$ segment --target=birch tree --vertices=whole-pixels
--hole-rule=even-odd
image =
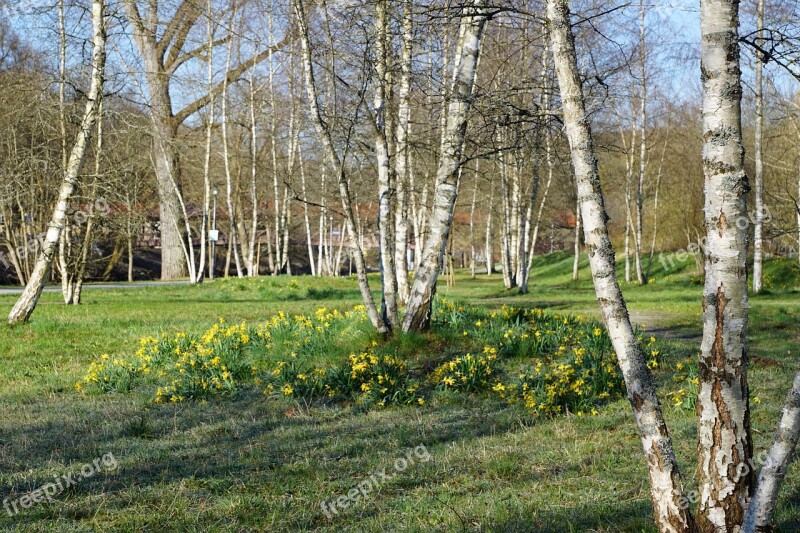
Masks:
[[[756,58],[755,65],[755,139],[754,144],[755,174],[755,189],[754,193],[755,207],[754,240],[753,278],[752,283],[754,293],[761,292],[763,284],[763,173],[764,158],[763,154],[764,120],[764,109],[763,105],[764,97],[763,75],[764,61],[763,54],[757,49],[755,53]],[[757,13],[756,47],[760,49],[763,45],[764,23],[764,0],[758,0]]]
[[[656,523],[661,531],[688,531],[693,525],[691,514],[679,503],[683,495],[682,479],[667,427],[664,421],[653,378],[649,370],[639,341],[634,333],[626,305],[616,277],[614,254],[608,232],[607,219],[590,129],[585,107],[583,91],[578,69],[574,38],[571,28],[569,5],[568,0],[548,0],[547,9],[551,46],[561,95],[565,128],[569,144],[582,215],[585,241],[598,302],[621,368],[648,465],[651,491]]]
[[[440,153],[440,158],[436,178],[436,187],[430,222],[430,233],[423,248],[421,262],[416,271],[403,322],[403,331],[423,331],[429,327],[437,280],[443,265],[443,260],[451,228],[457,194],[457,183],[467,125],[467,121],[485,27],[491,16],[491,11],[484,0],[471,0],[464,4],[455,56],[455,62]]]
[[[697,403],[700,500],[697,523],[702,530],[732,530],[732,526],[740,523],[748,503],[753,482],[752,473],[743,473],[738,467],[752,458],[748,398],[746,333],[748,321],[747,268],[748,231],[739,221],[747,216],[746,197],[749,187],[744,165],[741,123],[741,91],[738,30],[739,25],[738,0],[705,0],[701,6],[701,65],[703,88],[703,163],[705,178],[705,224],[707,241],[703,306],[703,339],[698,371],[699,387]]]
[[[410,290],[408,275],[409,197],[410,151],[409,140],[411,133],[411,89],[413,46],[413,17],[411,0],[403,0],[401,70],[398,88],[398,103],[395,164],[396,182],[395,223],[395,265],[397,281],[397,295],[400,302],[405,303],[408,299]]]
[[[93,35],[92,69],[91,82],[84,113],[67,165],[56,205],[53,211],[48,230],[31,275],[23,292],[8,316],[8,323],[13,324],[27,321],[33,312],[48,278],[54,255],[64,227],[68,207],[83,165],[84,157],[90,141],[92,131],[98,118],[104,82],[106,53],[105,0],[93,0],[91,8]]]
[[[376,4],[375,28],[376,50],[374,81],[375,86],[374,103],[375,150],[378,176],[378,221],[382,290],[382,317],[384,322],[395,331],[399,325],[399,316],[397,298],[398,287],[397,274],[395,267],[395,223],[393,215],[394,205],[392,175],[389,156],[389,145],[387,137],[387,115],[391,113],[387,108],[388,75],[387,71],[388,51],[388,0],[378,0]]]
[[[661,532],[769,531],[777,492],[800,433],[800,372],[796,376],[785,405],[779,429],[751,501],[753,478],[747,379],[746,333],[747,325],[747,224],[736,223],[746,215],[745,195],[748,191],[741,131],[741,90],[739,65],[738,4],[736,0],[703,1],[701,9],[701,66],[703,86],[705,205],[707,239],[706,274],[703,303],[703,339],[699,363],[698,422],[698,468],[700,500],[696,518],[691,514],[673,449],[650,374],[630,320],[614,269],[614,256],[606,224],[607,219],[578,70],[567,0],[549,0],[547,9],[556,68],[562,95],[564,120],[577,182],[587,248],[598,301],[620,365],[646,456],[656,524]]]
[[[347,178],[344,158],[340,156],[334,145],[330,130],[321,114],[311,49],[310,36],[305,9],[302,4],[302,0],[291,0],[300,34],[303,67],[311,118],[324,149],[328,165],[334,170],[338,182],[340,197],[345,218],[346,230],[350,236],[351,252],[355,262],[360,292],[370,320],[379,333],[388,333],[391,329],[379,313],[373,299],[366,271],[366,263],[358,234],[349,183]]]

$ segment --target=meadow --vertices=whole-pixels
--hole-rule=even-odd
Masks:
[[[601,328],[587,265],[582,263],[580,282],[571,281],[571,256],[554,254],[535,259],[528,296],[503,289],[500,275],[458,273],[453,288],[440,284],[433,330],[428,334],[383,339],[372,332],[363,317],[355,279],[274,278],[228,279],[200,285],[85,290],[85,305],[66,308],[55,293],[46,293],[30,324],[4,330],[0,339],[0,499],[11,503],[71,472],[77,481],[41,503],[0,513],[0,528],[24,531],[654,531],[645,466],[628,402],[624,397],[605,333]],[[695,449],[692,362],[699,350],[701,285],[688,263],[667,270],[656,260],[648,287],[624,285],[625,296],[648,351],[679,458],[691,483]],[[766,293],[752,298],[750,332],[752,416],[756,455],[769,444],[800,353],[800,337],[797,333],[799,267],[788,260],[768,263]],[[800,529],[800,467],[791,465],[776,515],[780,532]],[[0,310],[7,312],[15,297],[2,295]],[[113,467],[97,459],[113,456]],[[94,461],[96,471],[79,474]]]

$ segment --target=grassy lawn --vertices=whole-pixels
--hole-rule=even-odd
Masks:
[[[54,498],[12,516],[0,511],[0,528],[23,531],[555,531],[653,531],[646,470],[628,401],[619,398],[601,407],[597,416],[532,417],[521,405],[511,405],[490,394],[431,394],[426,404],[368,410],[351,403],[322,404],[267,397],[257,387],[241,389],[234,397],[173,404],[155,404],[151,390],[137,387],[128,393],[80,394],[73,388],[99,354],[133,354],[140,338],[178,330],[199,335],[222,316],[229,323],[259,323],[278,313],[309,314],[321,306],[345,311],[360,302],[355,279],[261,278],[252,281],[222,280],[196,287],[182,286],[84,291],[85,305],[71,309],[60,304],[60,294],[45,293],[30,325],[3,330],[0,340],[0,498],[14,499],[110,453],[119,467],[87,477]],[[657,373],[676,450],[691,485],[695,448],[694,413],[671,407],[675,363],[699,352],[701,286],[687,265],[668,270],[656,259],[648,286],[625,285],[624,291],[634,319],[667,344]],[[766,271],[771,290],[751,300],[751,395],[759,397],[752,414],[756,454],[768,446],[800,353],[798,279],[795,266],[773,262]],[[542,308],[550,312],[598,316],[587,264],[582,264],[581,281],[571,281],[571,257],[557,254],[536,259],[528,296],[504,290],[500,276],[458,274],[455,287],[440,286],[439,296],[492,309],[505,305]],[[791,465],[776,514],[780,531],[800,530],[800,467]],[[437,361],[458,342],[434,334],[392,341],[414,361]],[[337,499],[380,471],[389,476],[347,507],[327,516],[319,504]],[[0,312],[7,313],[15,297],[0,295]]]

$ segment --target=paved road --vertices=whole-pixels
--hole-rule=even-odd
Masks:
[[[101,290],[129,289],[166,286],[188,285],[188,281],[145,281],[143,282],[136,282],[130,283],[126,282],[112,283],[90,283],[83,286],[84,290],[92,290],[96,289]],[[0,287],[0,295],[10,295],[19,294],[23,291],[22,287]],[[61,291],[60,285],[49,285],[45,287],[44,291],[49,292],[57,292]]]

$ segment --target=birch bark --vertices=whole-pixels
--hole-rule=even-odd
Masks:
[[[763,55],[756,50],[755,79],[755,112],[756,116],[754,149],[755,169],[755,213],[754,236],[753,289],[754,294],[761,292],[763,284],[763,160],[763,135],[764,121],[763,98]],[[763,45],[764,19],[764,0],[758,0],[757,9],[757,34],[756,43],[759,48]]]
[[[738,531],[748,504],[753,482],[752,470],[746,467],[752,456],[748,396],[746,335],[748,322],[747,263],[748,234],[746,220],[746,197],[749,187],[744,167],[741,121],[741,96],[738,0],[702,0],[701,5],[701,66],[703,89],[703,163],[705,178],[705,225],[707,242],[705,262],[705,281],[703,303],[703,337],[698,371],[699,387],[697,402],[698,430],[698,470],[700,499],[697,520],[700,531]]]
[[[28,282],[20,297],[8,316],[8,323],[13,324],[27,321],[33,312],[48,278],[53,259],[65,222],[68,206],[73,193],[77,179],[81,171],[86,150],[97,118],[103,90],[105,71],[106,47],[105,4],[104,0],[93,0],[92,5],[93,47],[91,84],[83,117],[67,165],[55,208],[40,252]]]
[[[692,517],[681,501],[683,493],[678,465],[656,393],[655,383],[647,367],[641,346],[633,331],[628,312],[615,273],[614,254],[607,228],[607,219],[580,78],[578,72],[574,38],[571,28],[568,0],[548,0],[547,9],[551,45],[562,98],[564,119],[583,217],[584,233],[597,298],[622,371],[647,461],[656,523],[661,531],[683,532],[692,526]]]
[[[403,326],[404,331],[423,331],[429,328],[436,285],[451,228],[457,192],[458,171],[460,166],[467,125],[467,116],[471,106],[471,100],[485,27],[490,16],[485,0],[471,0],[464,6],[459,40],[457,44],[453,81],[450,92],[446,122],[437,174],[434,202],[430,220],[430,233],[425,242],[421,263],[416,272],[405,314]]]

